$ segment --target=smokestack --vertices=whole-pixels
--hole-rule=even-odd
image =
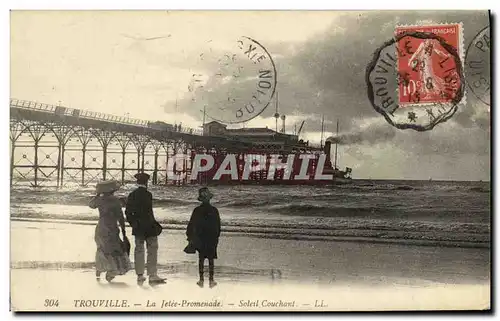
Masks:
[[[331,156],[331,141],[327,140],[325,142],[324,148],[324,152],[326,155],[326,164],[331,163],[330,154]]]
[[[278,112],[278,92],[276,92],[276,110],[274,115],[276,124],[275,130],[277,134],[278,132],[278,120],[280,116]]]

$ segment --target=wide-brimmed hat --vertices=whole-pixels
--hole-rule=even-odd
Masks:
[[[138,173],[134,175],[134,178],[136,178],[136,180],[141,181],[148,181],[150,179],[150,175],[146,173]]]
[[[117,191],[120,187],[121,186],[119,182],[115,180],[105,180],[107,181],[102,181],[96,184],[96,194],[107,193]]]
[[[209,190],[207,187],[202,187],[204,188],[200,188],[198,192],[199,192],[198,200],[200,201],[209,200],[213,197],[213,195]]]

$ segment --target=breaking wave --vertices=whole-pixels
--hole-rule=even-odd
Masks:
[[[353,240],[367,242],[389,242],[447,246],[466,246],[489,247],[490,237],[490,213],[489,182],[366,181],[332,187],[276,186],[216,186],[210,187],[215,195],[214,202],[221,212],[223,231],[234,234],[249,235],[253,237],[336,241],[343,240]],[[29,190],[25,189],[11,189],[11,219],[16,220],[60,221],[77,224],[95,224],[99,215],[87,206],[89,199],[93,194],[93,188],[56,190],[44,189]],[[166,229],[184,230],[191,214],[197,203],[197,188],[192,186],[163,187],[151,187],[154,198],[155,216]],[[124,198],[134,186],[128,186],[119,192],[118,196]]]
[[[490,189],[489,188],[481,187],[471,187],[469,190],[473,192],[486,193],[490,193]]]
[[[222,232],[239,235],[263,238],[298,240],[331,241],[343,241],[396,243],[401,244],[450,246],[467,247],[480,247],[489,248],[490,238],[489,225],[465,224],[444,224],[440,225],[417,222],[392,222],[380,220],[351,220],[341,219],[338,220],[314,224],[303,223],[295,224],[277,221],[261,222],[257,220],[252,222],[237,220],[223,221]],[[89,218],[82,220],[12,217],[12,220],[50,222],[74,224],[95,225],[98,221]],[[160,220],[161,225],[168,230],[185,230],[188,221],[182,220]]]

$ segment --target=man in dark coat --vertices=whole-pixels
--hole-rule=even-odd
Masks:
[[[189,242],[199,252],[199,280],[197,283],[200,287],[204,287],[204,263],[205,259],[208,259],[209,265],[209,286],[211,288],[217,285],[214,279],[214,259],[217,259],[217,250],[221,229],[221,223],[218,209],[210,204],[210,199],[214,196],[206,187],[199,189],[199,195],[198,200],[202,202],[202,204],[195,208],[188,224],[186,234]]]
[[[135,242],[134,261],[138,284],[142,284],[146,279],[144,276],[145,264],[145,254],[144,243],[146,243],[147,253],[147,272],[150,283],[165,283],[165,279],[161,278],[157,275],[158,236],[162,231],[162,227],[156,220],[153,213],[152,202],[152,195],[147,189],[147,184],[150,177],[147,173],[139,173],[134,176],[137,180],[138,188],[129,194],[127,201],[125,214],[128,222],[132,228],[132,233],[135,237]]]

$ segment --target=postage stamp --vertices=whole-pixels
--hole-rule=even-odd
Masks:
[[[490,53],[491,55],[490,47],[491,43],[490,36],[490,28],[488,26],[479,31],[467,48],[465,60],[465,74],[468,86],[471,92],[483,103],[488,106],[490,106],[490,84],[491,80],[490,73]]]
[[[412,104],[421,105],[436,103],[446,103],[451,101],[457,93],[457,90],[460,86],[460,80],[457,73],[456,63],[451,53],[447,50],[454,50],[458,52],[462,47],[460,44],[460,37],[461,29],[459,24],[453,24],[451,25],[423,26],[419,27],[400,27],[396,28],[396,35],[401,35],[411,32],[427,33],[439,36],[441,39],[413,36],[403,37],[398,43],[398,74],[405,80],[400,82],[400,86],[399,103],[403,106],[407,106]]]
[[[395,31],[395,37],[387,42],[375,52],[372,62],[368,65],[366,77],[369,99],[376,111],[382,114],[388,122],[398,128],[403,129],[411,128],[420,131],[430,130],[440,123],[447,120],[456,112],[458,104],[465,102],[464,79],[462,60],[463,53],[462,38],[463,29],[461,23],[451,24],[428,25],[422,26],[405,26],[397,27]]]

